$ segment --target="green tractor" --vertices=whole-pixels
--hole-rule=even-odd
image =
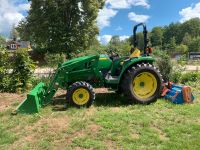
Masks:
[[[135,26],[133,30],[133,46],[134,46],[131,50],[131,55],[127,57],[119,57],[118,54],[104,55],[98,55],[86,56],[73,59],[58,65],[58,67],[48,86],[41,82],[27,95],[27,99],[22,102],[17,108],[15,112],[28,113],[34,113],[38,112],[40,107],[44,107],[52,102],[52,99],[58,88],[67,89],[66,99],[69,103],[79,107],[85,106],[90,107],[95,99],[95,93],[93,88],[100,87],[110,88],[117,92],[122,94],[133,102],[138,103],[145,104],[149,104],[156,101],[159,96],[160,96],[162,83],[162,77],[159,70],[152,64],[155,60],[151,57],[152,49],[148,45],[147,32],[146,25],[142,23]],[[137,47],[138,43],[136,35],[136,31],[139,26],[143,26],[144,42],[144,52],[141,54],[139,49]]]

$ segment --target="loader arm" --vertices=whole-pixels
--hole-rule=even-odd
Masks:
[[[39,108],[47,105],[51,103],[53,97],[58,89],[58,88],[67,89],[73,83],[77,81],[83,81],[88,80],[88,81],[94,78],[100,80],[100,82],[103,82],[103,78],[99,71],[98,67],[99,55],[95,55],[91,56],[87,56],[73,59],[66,62],[62,64],[58,65],[58,67],[51,80],[49,85],[47,86],[42,82],[41,82],[27,95],[27,99],[26,99],[17,107],[16,112],[31,113],[35,113],[39,112]]]
[[[49,104],[50,102],[51,104],[52,99],[59,87],[57,86],[60,86],[56,83],[60,74],[59,71],[60,73],[60,69],[58,68],[55,73],[48,87],[46,87],[46,88],[45,92],[46,91],[44,95],[44,98],[41,104],[43,106],[45,106]]]

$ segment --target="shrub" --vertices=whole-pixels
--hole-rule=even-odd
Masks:
[[[185,72],[186,71],[185,62],[183,61],[179,61],[177,62],[179,63],[175,62],[171,65],[173,66],[170,78],[170,82],[171,81],[175,83],[180,83],[181,82],[181,78],[184,71]]]
[[[200,73],[198,72],[190,72],[182,74],[181,81],[182,84],[185,84],[187,82],[199,82],[200,80]]]
[[[169,55],[168,55],[165,51],[155,50],[153,54],[156,58],[156,65],[159,69],[160,70],[163,77],[163,79],[165,82],[169,81],[171,75],[172,67],[172,66]]]
[[[181,44],[181,45],[176,46],[176,47],[175,51],[182,54],[187,54],[188,52],[188,46],[186,45]]]
[[[9,56],[7,50],[3,48],[0,48],[0,92],[4,92],[8,90],[10,87],[10,76],[9,78],[8,70],[10,66],[9,60]]]
[[[62,53],[60,54],[46,53],[44,58],[47,64],[47,66],[51,67],[55,67],[60,63],[62,63],[66,61],[66,55]]]
[[[44,82],[46,84],[44,85],[49,85],[52,79],[52,77],[51,79],[52,75],[50,75],[46,77],[36,77],[32,78],[31,82],[33,87],[34,87],[40,83],[40,82]]]
[[[12,80],[11,84],[12,90],[12,92],[20,92],[26,89],[28,89],[32,88],[31,79],[33,77],[33,73],[36,66],[35,65],[33,61],[30,57],[27,51],[22,49],[18,49],[14,57],[14,61],[12,65],[13,67],[13,71],[11,75]]]
[[[174,82],[175,83],[179,83],[181,80],[182,72],[179,70],[173,69],[173,70],[170,77],[170,81]],[[178,68],[177,67],[177,69],[178,69]]]

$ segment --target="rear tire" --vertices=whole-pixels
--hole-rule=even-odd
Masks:
[[[74,83],[70,86],[66,95],[66,99],[70,102],[69,103],[79,108],[82,107],[90,107],[95,99],[95,93],[92,86],[89,83],[85,82],[76,82]]]
[[[127,71],[124,75],[121,84],[121,86],[123,90],[124,95],[129,99],[130,99],[134,102],[142,104],[149,104],[156,101],[159,96],[160,96],[162,85],[162,76],[157,68],[152,65],[148,63],[147,64],[143,63],[142,64],[138,64],[127,70]]]

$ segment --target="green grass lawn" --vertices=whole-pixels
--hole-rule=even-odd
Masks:
[[[66,149],[128,149],[132,150],[137,149],[153,149],[151,150],[160,149],[169,150],[173,149],[182,150],[184,149],[189,150],[195,150],[200,149],[200,99],[197,97],[194,104],[176,105],[161,99],[155,103],[147,106],[141,105],[131,105],[121,97],[113,93],[102,94],[98,94],[94,105],[88,109],[78,109],[70,107],[65,111],[58,111],[55,106],[51,105],[41,110],[40,114],[30,115],[25,115],[19,114],[15,116],[10,115],[12,111],[18,103],[12,103],[11,107],[5,110],[0,112],[0,149],[5,150],[9,149],[20,150],[33,149],[37,150]]]

